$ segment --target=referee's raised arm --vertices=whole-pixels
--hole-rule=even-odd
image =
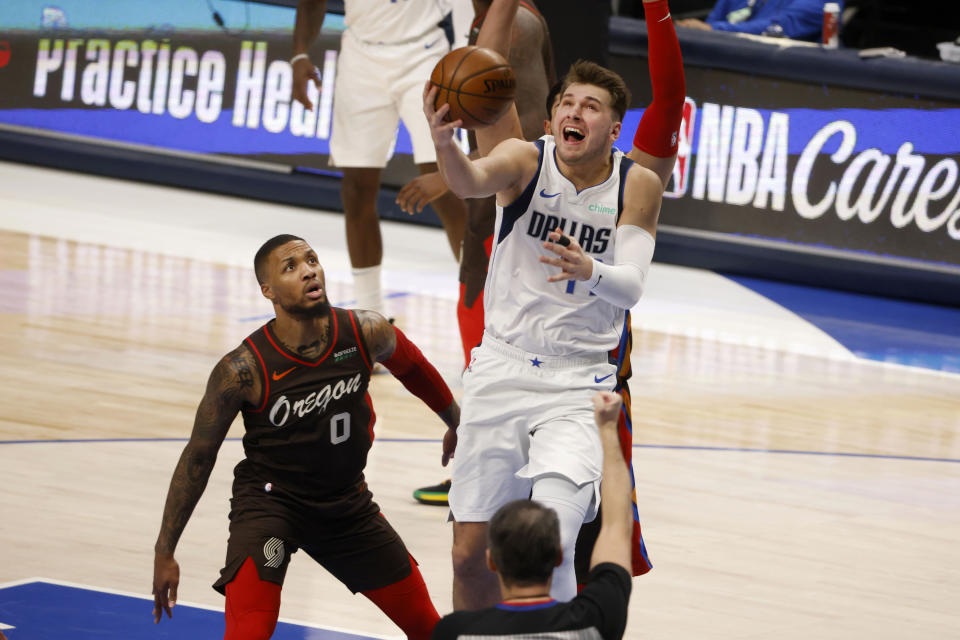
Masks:
[[[605,391],[596,393],[593,399],[595,417],[603,450],[603,465],[601,489],[602,518],[601,526],[591,558],[591,569],[605,562],[617,564],[629,572],[631,568],[631,540],[633,525],[631,498],[631,484],[626,463],[621,451],[618,433],[618,422],[622,404],[621,395]]]

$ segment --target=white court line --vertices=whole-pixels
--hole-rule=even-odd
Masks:
[[[154,597],[137,593],[54,579],[42,577],[34,577],[0,584],[0,589],[36,583],[43,583],[109,594],[135,598],[152,602]],[[402,634],[394,635],[379,634],[333,626],[323,625],[282,617],[277,621],[310,628],[351,634],[384,640],[399,640],[405,638]],[[223,613],[223,608],[181,600],[177,600],[177,606],[183,606],[216,612]]]

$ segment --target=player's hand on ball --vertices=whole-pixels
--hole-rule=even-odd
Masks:
[[[596,423],[600,428],[605,427],[616,428],[619,420],[620,409],[622,404],[622,399],[620,395],[616,393],[608,391],[602,391],[595,394],[592,399]]]
[[[439,172],[432,172],[414,178],[401,189],[396,199],[396,203],[407,213],[412,214],[421,212],[425,206],[446,193],[448,188]]]
[[[568,280],[588,280],[592,276],[593,268],[593,259],[586,254],[575,240],[558,229],[548,234],[548,241],[543,242],[543,247],[554,253],[556,257],[546,256],[540,256],[539,261],[562,269],[560,273],[548,277],[548,282],[556,282]]]
[[[449,104],[445,103],[437,109],[433,108],[438,90],[429,80],[425,85],[423,96],[424,101],[423,110],[428,122],[435,145],[439,148],[451,144],[453,141],[455,130],[463,124],[461,120],[447,123],[444,119],[449,111]]]
[[[321,77],[317,69],[310,60],[301,58],[295,62],[292,67],[293,73],[292,97],[299,102],[309,111],[313,109],[313,105],[308,96],[308,83],[312,80],[318,91],[321,89]]]

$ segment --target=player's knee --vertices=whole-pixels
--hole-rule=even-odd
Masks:
[[[486,548],[484,544],[476,544],[475,541],[455,540],[452,550],[452,559],[454,575],[461,579],[480,578],[485,577],[488,571],[485,552]]]
[[[265,640],[271,637],[279,617],[281,585],[260,579],[252,558],[247,558],[232,580],[226,586],[225,620],[226,626],[224,640]]]
[[[347,215],[371,215],[376,216],[376,201],[379,191],[379,178],[361,173],[345,173],[341,183],[341,196]]]

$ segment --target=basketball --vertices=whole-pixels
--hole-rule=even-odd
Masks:
[[[439,88],[433,108],[438,109],[446,102],[451,108],[444,119],[449,122],[462,120],[464,129],[473,129],[494,123],[506,112],[514,98],[516,87],[516,81],[511,67],[501,55],[489,49],[471,46],[454,49],[438,62],[431,75],[431,83]]]

